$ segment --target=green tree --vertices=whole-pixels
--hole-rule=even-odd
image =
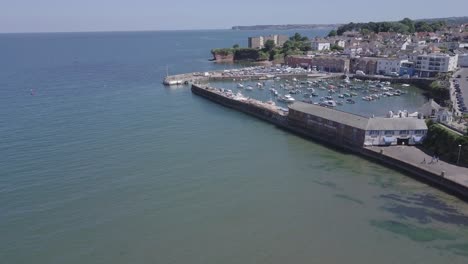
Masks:
[[[400,21],[400,23],[406,25],[408,27],[408,31],[409,33],[413,33],[415,32],[415,28],[414,21],[412,21],[412,20],[408,18],[404,18],[404,19]]]
[[[337,35],[337,31],[335,30],[331,30],[328,35],[328,37],[335,37]]]
[[[276,45],[275,44],[273,40],[267,40],[264,45],[265,52],[266,51],[268,52],[274,49]]]
[[[431,26],[426,22],[422,21],[419,21],[415,23],[415,31],[418,32],[433,32],[433,30]]]
[[[303,38],[301,34],[296,32],[291,38],[290,36],[290,40],[293,41],[297,41],[295,42],[299,41],[303,41]]]
[[[332,45],[331,44],[330,50],[333,51],[343,51],[344,49],[343,47],[339,46],[336,44]]]
[[[233,47],[234,49],[238,49],[240,47],[239,44],[234,44]]]

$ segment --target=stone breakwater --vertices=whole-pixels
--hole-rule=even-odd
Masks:
[[[343,74],[312,73],[305,72],[289,73],[275,73],[267,72],[263,73],[255,72],[241,72],[243,71],[248,71],[244,69],[238,69],[235,71],[230,72],[222,71],[197,72],[174,75],[168,76],[164,78],[163,83],[165,85],[174,85],[193,84],[197,84],[206,83],[212,81],[229,81],[262,80],[266,80],[276,78],[276,77],[290,79],[294,78],[301,79],[314,78],[318,79],[335,78],[342,78]]]
[[[459,167],[441,162],[439,166],[423,166],[417,161],[425,159],[430,160],[428,156],[415,147],[393,147],[371,148],[348,145],[337,144],[338,141],[333,140],[325,135],[309,129],[304,129],[295,125],[294,122],[289,122],[287,109],[283,109],[274,105],[236,95],[228,90],[217,88],[193,84],[191,88],[192,93],[205,98],[219,104],[242,112],[268,122],[278,127],[292,132],[301,136],[315,140],[324,145],[335,148],[354,153],[392,168],[409,174],[414,178],[460,198],[468,202],[468,169]]]

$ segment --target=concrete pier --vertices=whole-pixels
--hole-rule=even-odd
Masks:
[[[324,145],[329,146],[351,152],[409,174],[418,180],[422,181],[448,193],[452,194],[464,200],[468,201],[468,168],[460,167],[441,161],[430,163],[431,158],[418,148],[409,146],[381,147],[375,147],[367,148],[363,146],[354,146],[350,144],[339,144],[337,141],[322,133],[294,125],[294,122],[289,122],[288,113],[275,106],[257,100],[245,98],[236,98],[231,95],[227,95],[226,91],[222,89],[193,84],[191,89],[193,93],[200,96],[222,105],[256,117],[299,135],[315,140]],[[421,163],[424,159],[427,163]]]

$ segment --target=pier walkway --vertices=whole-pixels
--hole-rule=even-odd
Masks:
[[[468,168],[457,166],[440,160],[438,161],[433,160],[433,157],[427,154],[418,148],[410,146],[395,146],[377,147],[377,146],[365,148],[380,154],[382,150],[382,155],[387,156],[392,158],[419,168],[435,175],[439,175],[444,178],[466,187],[468,187]]]

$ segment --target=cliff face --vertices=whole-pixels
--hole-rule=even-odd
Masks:
[[[229,54],[219,53],[213,52],[213,59],[218,62],[230,62],[234,61],[234,54]]]

